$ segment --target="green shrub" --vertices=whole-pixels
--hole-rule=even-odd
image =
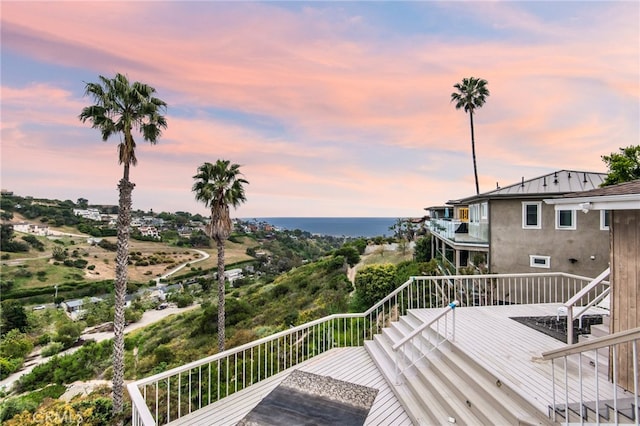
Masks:
[[[171,296],[171,301],[175,302],[177,306],[177,307],[182,308],[189,306],[193,303],[194,299],[193,296],[188,293],[178,293]]]
[[[18,370],[21,366],[23,362],[23,358],[10,358],[0,357],[0,380],[4,379],[14,372]]]
[[[287,285],[281,284],[274,286],[271,291],[271,295],[273,299],[275,299],[283,296],[289,293],[290,289]]]
[[[174,352],[169,346],[165,345],[159,345],[154,351],[154,355],[157,363],[165,362],[166,363],[171,363],[174,358]]]
[[[64,349],[64,345],[60,342],[51,342],[51,343],[42,349],[41,355],[44,357],[49,357],[59,353]]]

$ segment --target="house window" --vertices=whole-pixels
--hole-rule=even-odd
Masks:
[[[556,210],[556,229],[576,230],[576,210]]]
[[[530,255],[530,267],[541,268],[550,268],[550,256],[549,256]]]
[[[525,202],[521,204],[523,208],[522,219],[522,227],[525,229],[541,229],[541,202]]]
[[[460,208],[459,211],[459,219],[464,222],[468,222],[469,220],[469,209],[467,208]]]
[[[600,213],[600,229],[603,230],[609,230],[610,224],[610,219],[611,213],[610,215],[610,210],[601,210]]]
[[[474,204],[469,207],[469,221],[473,223],[477,223],[479,222],[480,214],[480,207],[478,204]]]
[[[487,219],[488,217],[488,204],[487,202],[483,202],[480,207],[481,211],[481,219]]]

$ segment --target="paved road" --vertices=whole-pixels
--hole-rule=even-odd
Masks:
[[[125,328],[125,334],[138,329],[144,327],[161,320],[171,315],[188,311],[200,307],[199,303],[183,308],[179,308],[172,306],[162,310],[156,310],[146,311],[143,315],[140,321],[131,324]],[[23,375],[32,371],[35,366],[46,362],[50,359],[40,357],[40,350],[35,350],[30,356],[31,358],[26,362],[22,369],[6,378],[0,382],[0,389],[9,390],[18,379]],[[98,332],[96,333],[86,332],[81,335],[81,339],[88,340],[103,341],[114,337],[113,331],[109,332]],[[59,354],[60,355],[73,353],[80,348],[75,346]],[[89,331],[95,327],[93,327],[84,331]]]

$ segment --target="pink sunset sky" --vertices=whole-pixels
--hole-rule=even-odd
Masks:
[[[449,102],[454,84],[469,76],[486,79],[491,95],[474,117],[480,192],[561,169],[607,172],[601,157],[640,141],[640,2],[216,2],[212,1],[42,2],[1,1],[1,187],[19,195],[75,201],[82,196],[92,204],[118,204],[117,183],[123,173],[116,152],[118,137],[103,143],[99,132],[78,120],[78,113],[92,101],[84,96],[84,84],[119,72],[157,88],[157,96],[167,102],[168,128],[154,147],[137,138],[138,165],[132,171],[134,209],[208,214],[206,207],[196,202],[191,189],[196,168],[204,162],[226,159],[238,164],[250,184],[246,188],[247,202],[232,214],[236,217],[333,216],[378,217],[416,217],[424,215],[424,208],[475,194],[468,115]]]

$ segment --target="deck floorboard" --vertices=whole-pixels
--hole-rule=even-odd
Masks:
[[[378,394],[370,411],[365,424],[370,425],[411,425],[410,419],[363,347],[333,349],[296,366],[301,371],[322,375],[349,382],[378,389]],[[249,413],[254,407],[286,378],[291,371],[284,371],[272,377],[174,421],[168,424],[175,426],[180,425],[234,425]]]

